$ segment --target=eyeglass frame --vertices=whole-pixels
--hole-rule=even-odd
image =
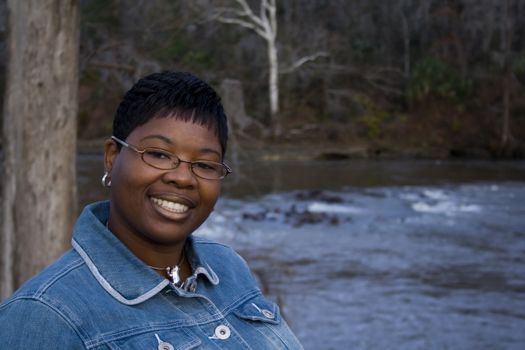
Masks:
[[[141,150],[137,147],[126,142],[120,139],[115,136],[111,136],[111,139],[119,144],[132,150],[140,154],[142,161],[149,166],[159,170],[173,170],[178,168],[181,163],[186,163],[190,165],[189,167],[192,174],[201,179],[210,180],[221,180],[225,178],[229,174],[233,172],[231,168],[226,164],[222,162],[206,161],[212,163],[219,164],[227,171],[222,177],[216,178],[206,178],[199,175],[193,170],[193,166],[200,161],[186,161],[181,159],[175,154],[166,150],[160,148],[152,147],[147,147]],[[149,163],[144,160],[144,155],[147,150],[159,150],[174,156],[178,161],[176,164],[172,162],[175,166],[171,168],[160,168],[153,165]]]

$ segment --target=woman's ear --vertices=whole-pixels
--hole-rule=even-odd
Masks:
[[[119,150],[116,144],[113,140],[109,139],[105,141],[104,148],[104,171],[108,173],[111,173],[112,168],[116,158],[119,152]]]

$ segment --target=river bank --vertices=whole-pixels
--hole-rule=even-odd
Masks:
[[[259,138],[237,140],[229,139],[227,158],[253,159],[265,161],[270,160],[345,160],[350,159],[421,160],[518,160],[525,159],[525,148],[519,145],[509,152],[500,152],[496,149],[489,149],[480,147],[432,146],[400,145],[389,141],[381,142],[369,142],[365,140],[345,141],[332,141],[320,138],[291,138],[279,139]],[[78,152],[83,153],[95,153],[102,152],[105,139],[78,139]]]

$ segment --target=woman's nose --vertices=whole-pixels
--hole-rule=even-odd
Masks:
[[[168,183],[174,183],[179,187],[183,187],[192,186],[196,183],[197,179],[191,168],[191,162],[186,161],[182,160],[179,160],[179,164],[176,168],[166,171],[163,176],[163,180]]]

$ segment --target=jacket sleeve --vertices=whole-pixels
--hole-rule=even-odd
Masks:
[[[85,349],[84,345],[79,335],[72,324],[57,310],[38,300],[30,299],[16,299],[0,306],[0,341],[2,349],[22,349],[26,350],[39,349]]]

